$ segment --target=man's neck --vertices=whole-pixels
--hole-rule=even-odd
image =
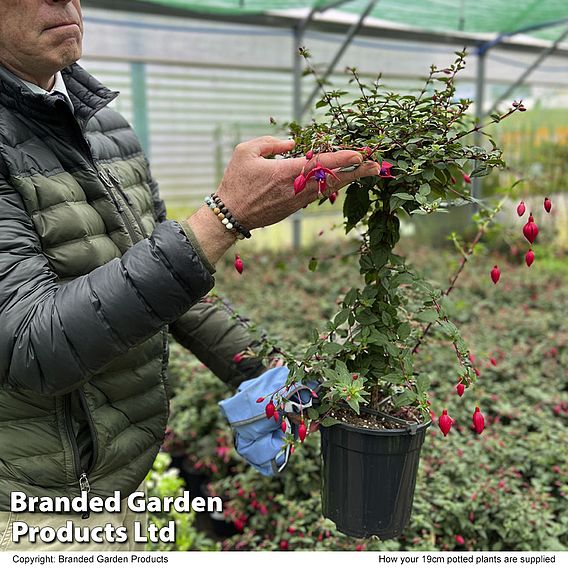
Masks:
[[[49,92],[53,88],[55,81],[55,74],[47,77],[38,77],[22,71],[5,61],[0,60],[0,65],[3,65],[6,69],[19,78],[23,80],[36,85],[42,89]]]

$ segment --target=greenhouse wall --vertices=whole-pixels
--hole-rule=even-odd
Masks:
[[[111,88],[122,92],[114,105],[134,124],[150,155],[153,171],[169,204],[197,205],[204,195],[216,187],[235,144],[241,140],[263,134],[283,134],[269,124],[269,117],[283,122],[292,118],[293,100],[292,66],[294,47],[293,31],[283,28],[256,27],[205,21],[85,9],[86,31],[83,65]],[[380,72],[389,87],[400,90],[417,87],[432,63],[445,68],[453,59],[453,53],[460,45],[414,43],[382,39],[356,38],[340,62],[332,81],[345,85],[345,65],[357,66],[362,73],[373,77]],[[510,98],[523,97],[529,108],[568,108],[568,60],[554,55],[548,58]],[[536,59],[537,54],[518,53],[510,50],[491,50],[487,57],[487,105],[504,90]],[[312,53],[314,63],[323,70],[343,41],[342,36],[307,31],[304,44]],[[475,91],[476,57],[472,55],[460,81],[459,96],[473,98]],[[567,126],[554,121],[537,135],[541,138],[565,139]],[[309,76],[303,80],[304,97],[312,90],[313,80]],[[513,140],[519,136],[534,138],[532,132],[507,134]]]

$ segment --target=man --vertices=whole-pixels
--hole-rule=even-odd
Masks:
[[[23,490],[28,496],[75,497],[84,489],[92,496],[108,497],[118,490],[123,498],[137,489],[150,468],[163,439],[168,416],[167,378],[167,328],[219,376],[234,385],[264,370],[257,360],[236,366],[230,358],[251,342],[245,330],[211,305],[197,302],[213,287],[214,265],[236,240],[236,230],[229,230],[207,206],[180,223],[166,220],[165,208],[137,138],[125,120],[107,106],[116,96],[75,63],[80,57],[83,31],[80,0],[14,0],[0,5],[0,551],[12,548],[10,533],[15,519],[24,519],[34,525],[61,523],[48,515],[31,517],[10,514],[10,492]],[[266,137],[238,145],[217,193],[227,209],[246,231],[278,222],[316,198],[314,188],[295,197],[291,185],[305,163],[304,159],[268,160],[264,157],[290,151],[294,143]],[[354,151],[320,156],[321,164],[332,169],[362,161]],[[351,173],[341,173],[334,191],[359,176],[377,174],[377,164],[366,164]],[[107,516],[106,521],[118,524],[132,522],[131,518]],[[74,524],[106,522],[73,516]]]

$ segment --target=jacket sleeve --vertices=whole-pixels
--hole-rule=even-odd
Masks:
[[[236,317],[229,304],[224,301],[222,307],[218,304],[205,301],[196,304],[170,325],[170,331],[176,341],[189,350],[222,381],[236,388],[245,380],[262,374],[266,369],[259,359],[245,358],[239,363],[233,362],[233,356],[250,346],[254,346],[254,340],[249,333],[246,319]],[[148,173],[156,217],[159,222],[165,221],[167,217],[165,205],[159,194],[159,186],[152,176],[148,164]],[[190,241],[193,242],[186,223],[181,223]],[[202,258],[205,265],[209,266],[207,259]],[[196,247],[198,252],[202,254],[200,248]]]
[[[18,194],[0,175],[0,387],[22,390],[30,390],[48,395],[58,395],[74,390],[118,356],[152,336],[167,324],[175,321],[214,286],[214,280],[192,247],[179,224],[169,220],[159,224],[150,237],[136,244],[121,257],[65,284],[60,284],[42,252],[39,238]]]
[[[247,321],[235,316],[227,302],[222,305],[202,301],[196,304],[169,326],[174,338],[183,346],[189,350],[219,378],[224,382],[236,388],[243,381],[262,374],[266,370],[260,359],[244,357],[238,364],[233,359],[234,355],[243,351],[248,347],[254,347],[255,342],[248,330]]]

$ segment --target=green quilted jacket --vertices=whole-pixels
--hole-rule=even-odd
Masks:
[[[89,489],[91,495],[106,497],[118,489],[124,497],[137,488],[149,470],[162,442],[168,417],[168,391],[167,386],[168,330],[226,382],[234,385],[263,371],[257,360],[236,366],[231,357],[250,343],[245,326],[214,305],[199,301],[214,285],[212,269],[199,253],[188,227],[166,219],[165,209],[137,138],[125,119],[106,105],[117,96],[75,64],[62,72],[75,112],[64,101],[30,92],[18,79],[0,67],[0,510],[8,511],[10,491],[23,491],[32,496],[78,496],[81,488]]]

